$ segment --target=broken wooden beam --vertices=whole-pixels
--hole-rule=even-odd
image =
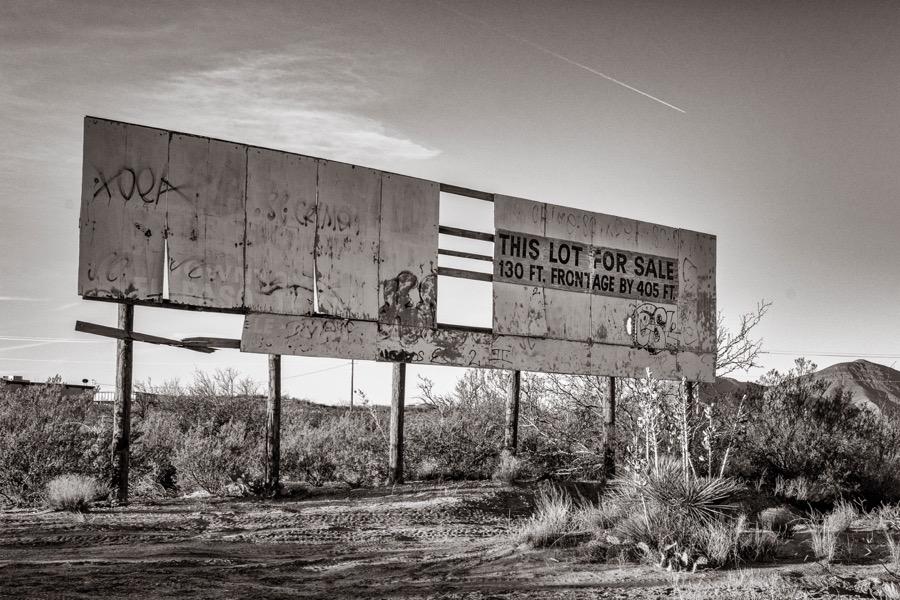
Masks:
[[[164,345],[178,347],[209,354],[215,352],[214,348],[203,346],[188,344],[181,341],[132,331],[127,331],[121,328],[110,327],[88,322],[76,321],[75,330],[81,332],[108,337],[120,340],[126,340],[143,342],[160,345]]]
[[[181,342],[188,346],[197,346],[209,348],[234,349],[240,349],[240,339],[209,337],[190,337],[186,338],[182,338]]]

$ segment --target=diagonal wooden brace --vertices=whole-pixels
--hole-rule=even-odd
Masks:
[[[122,329],[81,321],[76,321],[75,328],[76,331],[124,340],[128,339],[141,342],[178,347],[208,354],[212,353],[216,350],[210,347],[188,342],[170,339],[143,333],[135,332],[127,333]]]

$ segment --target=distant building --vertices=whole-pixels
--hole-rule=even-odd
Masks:
[[[21,389],[31,386],[37,386],[50,385],[59,388],[63,396],[74,396],[89,392],[95,392],[96,386],[87,384],[87,380],[83,380],[82,384],[40,382],[27,380],[18,375],[0,377],[0,387],[7,389]]]

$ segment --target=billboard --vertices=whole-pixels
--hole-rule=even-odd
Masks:
[[[493,243],[493,274],[476,275],[493,281],[493,316],[491,329],[448,326],[436,322],[439,277],[467,273],[438,267],[440,193],[462,189],[440,183],[329,160],[87,116],[85,123],[78,287],[82,297],[245,314],[242,351],[562,373],[634,376],[649,368],[659,377],[712,380],[716,347],[715,282],[715,236],[529,200],[481,192],[466,194],[494,202],[493,234],[477,234]]]

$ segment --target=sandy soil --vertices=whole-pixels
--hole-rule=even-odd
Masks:
[[[7,598],[461,598],[470,599],[507,598],[870,598],[871,578],[887,576],[874,555],[864,564],[831,567],[805,562],[799,545],[774,566],[676,576],[651,567],[633,564],[594,564],[572,549],[531,550],[516,545],[511,532],[530,510],[529,490],[489,483],[413,484],[377,490],[336,491],[301,500],[185,499],[117,508],[98,508],[84,516],[45,511],[0,511],[0,597]]]

